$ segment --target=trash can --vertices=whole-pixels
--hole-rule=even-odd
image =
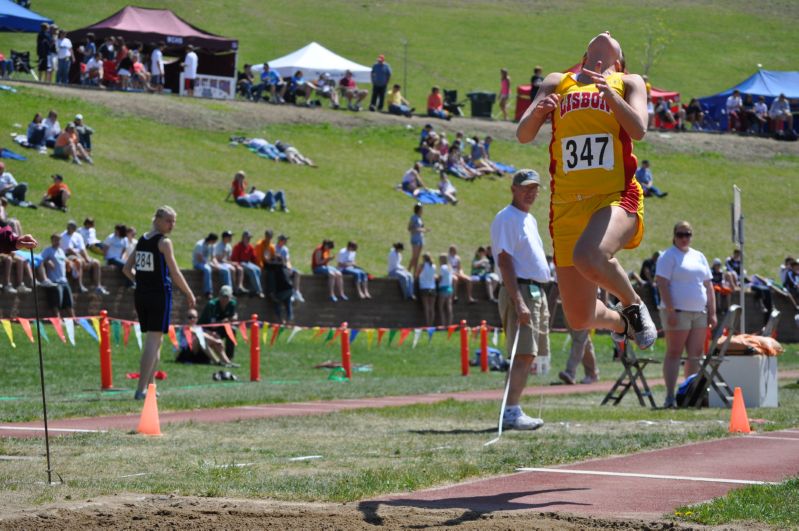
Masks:
[[[514,120],[518,122],[532,102],[531,94],[532,94],[532,85],[521,85],[517,87],[515,115]]]
[[[496,94],[488,92],[474,92],[467,94],[467,96],[471,102],[472,117],[481,118],[491,118],[493,104],[496,98]]]

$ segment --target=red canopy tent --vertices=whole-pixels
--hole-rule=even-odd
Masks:
[[[231,78],[235,87],[236,61],[238,40],[209,33],[190,24],[169,10],[127,6],[107,18],[89,26],[68,32],[69,36],[76,46],[92,33],[96,42],[102,42],[105,38],[113,36],[122,36],[128,44],[139,42],[143,44],[145,51],[150,51],[159,40],[167,43],[163,55],[174,57],[184,57],[186,45],[193,45],[199,58],[198,79],[202,87],[202,75]],[[177,92],[179,84],[180,67],[177,61],[165,66],[166,74],[166,86]]]

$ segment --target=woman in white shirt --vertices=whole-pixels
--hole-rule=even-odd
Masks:
[[[717,320],[711,271],[705,256],[701,252],[689,247],[693,233],[691,225],[684,220],[674,225],[673,236],[673,246],[660,255],[656,267],[656,281],[661,297],[660,317],[665,334],[667,347],[663,370],[667,391],[667,395],[664,407],[676,407],[675,390],[682,352],[687,351],[687,361],[685,367],[685,378],[698,371],[708,327],[715,328]]]
[[[429,253],[422,254],[422,264],[417,270],[417,275],[421,300],[425,317],[425,324],[429,327],[434,325],[436,293],[436,268]]]
[[[388,277],[398,279],[405,299],[415,300],[414,289],[414,278],[412,274],[402,266],[401,259],[402,259],[401,252],[405,247],[400,241],[393,245],[388,257]]]

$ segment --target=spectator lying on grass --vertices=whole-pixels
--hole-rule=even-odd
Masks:
[[[283,190],[274,191],[269,189],[265,192],[258,190],[253,186],[247,191],[246,175],[244,171],[240,171],[235,174],[230,190],[226,199],[232,195],[236,203],[241,206],[257,208],[267,208],[272,212],[277,204],[283,212],[288,212],[286,205],[285,194]]]

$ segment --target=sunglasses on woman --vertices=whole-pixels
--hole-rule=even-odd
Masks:
[[[677,237],[684,238],[688,238],[692,237],[692,232],[676,232],[675,235]]]

